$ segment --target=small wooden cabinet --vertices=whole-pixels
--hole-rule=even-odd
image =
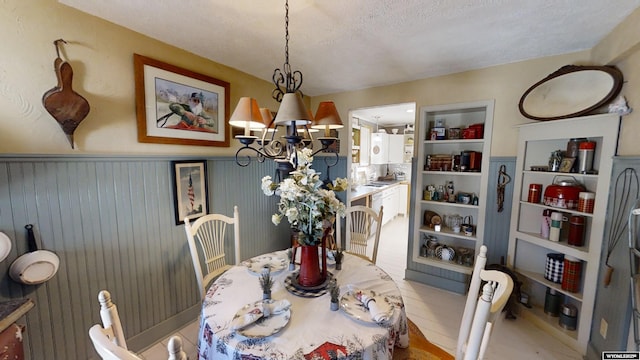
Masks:
[[[25,329],[24,326],[17,324],[16,321],[26,314],[35,304],[29,299],[17,299],[0,302],[0,359],[13,359],[20,360],[24,359],[23,334]]]
[[[592,319],[596,290],[601,284],[597,283],[602,248],[613,157],[616,151],[620,118],[614,114],[605,114],[569,119],[530,123],[519,126],[519,136],[509,240],[508,265],[515,270],[523,283],[522,290],[529,294],[530,308],[521,306],[519,312],[556,338],[585,355],[593,322],[601,319]],[[541,184],[544,191],[558,175],[573,177],[585,187],[586,191],[595,193],[593,213],[545,205],[543,202],[529,202],[528,192],[531,184]],[[548,164],[551,152],[567,149],[568,141],[573,138],[585,138],[596,143],[594,165],[597,174],[564,173],[538,170]],[[570,245],[567,240],[551,241],[541,234],[542,213],[546,209],[562,213],[565,218],[575,215],[584,218],[584,244],[580,246]],[[578,291],[569,291],[559,284],[546,279],[544,274],[549,253],[563,254],[565,258],[569,256],[580,264],[580,271]],[[560,294],[562,304],[568,304],[577,310],[577,330],[568,330],[559,325],[559,318],[546,314],[544,308],[547,290]]]

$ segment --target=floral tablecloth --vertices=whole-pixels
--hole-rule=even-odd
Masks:
[[[337,311],[330,311],[330,295],[326,293],[317,297],[302,297],[294,295],[286,289],[285,279],[293,273],[287,269],[273,275],[275,283],[272,289],[272,298],[276,300],[287,299],[291,304],[291,316],[288,324],[276,334],[263,338],[247,338],[231,329],[231,322],[235,314],[244,306],[262,299],[262,292],[257,275],[246,266],[234,266],[215,281],[209,289],[203,304],[198,343],[198,360],[227,359],[301,359],[361,359],[384,360],[392,358],[394,347],[408,347],[409,338],[406,314],[400,291],[389,275],[378,267],[358,257],[345,254],[341,270],[335,270],[334,264],[327,267],[336,279],[343,295],[348,292],[348,284],[360,289],[373,291],[393,305],[394,309],[391,320],[383,325],[356,319],[341,309]],[[286,252],[280,251],[268,255],[286,259]]]

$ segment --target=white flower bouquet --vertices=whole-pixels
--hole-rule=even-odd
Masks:
[[[266,196],[279,195],[278,212],[272,216],[272,222],[277,226],[285,216],[293,229],[298,232],[298,242],[302,245],[319,245],[323,234],[323,229],[330,225],[336,216],[344,216],[345,205],[337,198],[334,191],[345,191],[348,186],[348,181],[343,178],[337,178],[332,183],[327,185],[327,189],[323,188],[323,182],[320,178],[320,174],[311,168],[312,158],[310,149],[303,149],[298,154],[298,168],[291,172],[289,177],[277,184],[273,183],[271,176],[264,176],[261,187]]]

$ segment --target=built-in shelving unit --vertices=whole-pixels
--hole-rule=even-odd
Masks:
[[[597,283],[604,233],[604,229],[613,157],[616,151],[620,119],[615,113],[577,118],[533,123],[520,125],[508,254],[508,266],[515,270],[523,284],[522,290],[529,294],[530,308],[519,306],[520,313],[546,331],[584,355],[588,345],[596,291],[601,284]],[[586,213],[574,210],[556,208],[528,201],[529,184],[542,184],[544,189],[553,184],[557,175],[572,176],[589,191],[595,193],[594,213]],[[585,138],[596,143],[594,167],[598,174],[563,173],[546,171],[532,171],[530,167],[548,164],[551,152],[566,149],[568,141],[573,138]],[[562,235],[559,242],[550,241],[541,235],[542,212],[546,209],[561,212],[566,218],[576,214],[585,218],[585,240],[582,246],[569,245]],[[579,259],[581,263],[581,274],[578,292],[567,291],[560,285],[544,278],[547,253],[559,253]],[[569,330],[559,325],[559,318],[544,313],[545,295],[548,288],[562,294],[562,303],[572,304],[578,309],[576,330]]]
[[[414,225],[412,230],[413,242],[413,261],[433,267],[463,274],[471,274],[472,265],[458,260],[461,247],[477,253],[483,241],[485,211],[486,205],[488,176],[487,172],[489,168],[494,100],[468,103],[421,107],[420,112],[420,119],[415,135],[417,156],[416,197],[413,211]],[[452,261],[446,261],[420,250],[428,237],[436,237],[439,244],[454,248],[457,255]],[[455,201],[435,201],[425,194],[429,186],[446,186],[448,182],[453,182]],[[464,231],[456,232],[447,226],[446,217],[451,215],[459,215],[463,218],[472,219],[473,231],[465,236]],[[474,152],[474,167],[455,165],[456,156]],[[441,217],[442,223],[439,229],[425,221],[425,212],[435,213]],[[438,123],[442,123],[446,129],[445,139],[433,139],[432,130]],[[435,156],[450,157],[450,163],[436,169],[429,161]],[[471,138],[463,138],[463,131],[472,126],[483,128],[484,132],[479,132]],[[469,195],[468,203],[457,196],[464,194]],[[474,196],[478,201],[473,203]]]

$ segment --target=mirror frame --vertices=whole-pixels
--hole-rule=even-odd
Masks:
[[[579,116],[586,114],[594,110],[610,101],[618,95],[622,88],[623,82],[623,76],[619,69],[612,66],[589,66],[565,65],[559,69],[533,85],[523,94],[519,102],[519,109],[522,115],[531,119],[544,121],[551,120],[561,119]],[[581,71],[602,71],[612,77],[612,86],[609,92],[601,99],[595,103],[588,106],[581,110],[550,117],[542,117],[530,114],[524,107],[524,103],[527,97],[537,88],[543,84],[568,74],[572,74]]]

